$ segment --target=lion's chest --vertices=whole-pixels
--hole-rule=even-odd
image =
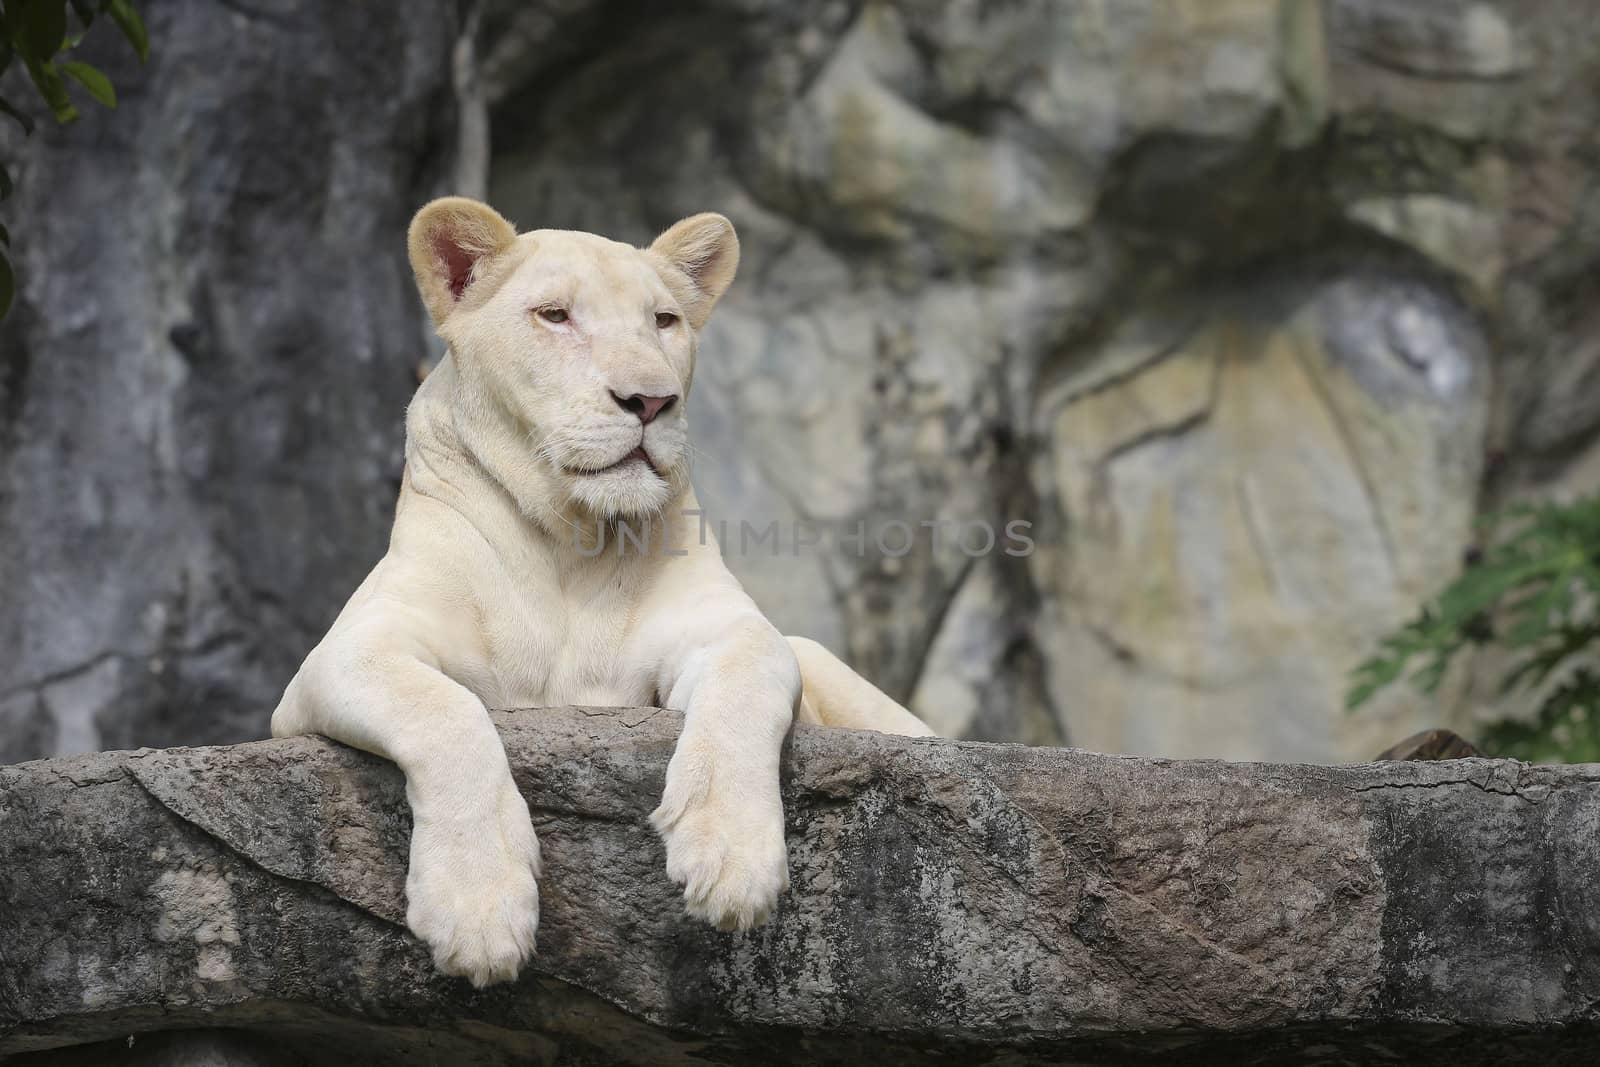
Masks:
[[[511,575],[487,595],[483,620],[492,693],[482,694],[490,704],[501,707],[532,707],[580,704],[607,706],[648,705],[655,695],[651,671],[631,662],[627,652],[638,597],[634,584],[602,571],[594,574],[564,575],[537,581]]]

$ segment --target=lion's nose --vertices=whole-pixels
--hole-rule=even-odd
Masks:
[[[636,415],[643,424],[649,424],[663,411],[669,408],[677,399],[677,395],[657,396],[648,396],[640,394],[625,396],[612,392],[613,398],[620,407]]]

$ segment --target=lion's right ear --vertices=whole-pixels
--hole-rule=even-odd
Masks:
[[[446,197],[429,202],[415,215],[408,232],[409,257],[422,298],[436,324],[443,324],[481,273],[478,268],[482,261],[509,248],[517,239],[514,227],[490,207],[473,199],[462,197]]]

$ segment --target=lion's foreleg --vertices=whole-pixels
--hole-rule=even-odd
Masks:
[[[358,629],[331,637],[310,656],[272,719],[274,735],[315,732],[394,761],[403,771],[414,823],[407,883],[407,924],[431,949],[439,969],[465,977],[478,986],[511,979],[533,952],[538,916],[539,849],[526,804],[515,785],[503,747],[483,706],[471,692],[392,638]]]
[[[789,882],[779,781],[779,755],[799,697],[799,673],[792,654],[774,627],[758,616],[738,620],[688,656],[670,687],[668,705],[686,711],[684,727],[668,769],[662,802],[650,818],[666,842],[668,875],[684,888],[687,911],[725,929],[745,929],[765,921]]]

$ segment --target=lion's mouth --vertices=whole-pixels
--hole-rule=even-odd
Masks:
[[[585,476],[593,476],[619,470],[636,461],[643,461],[651,471],[659,476],[660,472],[650,455],[641,444],[612,464],[597,468],[583,468],[571,467],[567,468],[570,473]]]

